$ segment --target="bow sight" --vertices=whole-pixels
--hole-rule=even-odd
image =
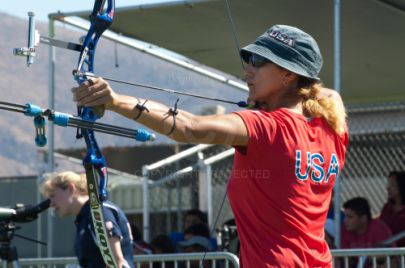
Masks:
[[[30,67],[34,62],[34,58],[36,55],[36,51],[35,47],[40,43],[52,46],[76,51],[80,52],[82,46],[79,44],[68,42],[63,41],[43,36],[40,35],[38,30],[35,27],[35,16],[34,12],[28,12],[29,19],[28,36],[28,47],[14,48],[13,54],[17,56],[23,56],[27,57],[27,66]]]

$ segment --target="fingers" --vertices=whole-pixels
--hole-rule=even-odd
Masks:
[[[97,83],[85,81],[83,84],[78,87],[72,89],[73,95],[74,93],[73,100],[81,104],[87,104],[87,101],[91,100],[95,95],[100,94],[97,92],[104,90],[104,86]]]
[[[104,80],[100,78],[91,78],[82,83],[80,86],[72,88],[71,90],[73,94],[73,100],[80,106],[90,106],[103,105],[108,103],[112,101],[112,90],[108,83]]]
[[[94,106],[98,106],[100,105],[105,106],[105,104],[110,102],[111,98],[109,94],[109,92],[103,91],[99,91],[84,99],[83,101],[77,102],[79,106],[90,106],[90,107]]]

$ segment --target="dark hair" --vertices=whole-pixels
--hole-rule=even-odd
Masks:
[[[175,253],[176,251],[171,240],[170,239],[167,235],[158,235],[152,240],[150,244],[154,250],[158,249],[163,253]]]
[[[210,235],[210,231],[208,225],[204,223],[197,223],[188,227],[184,232],[185,236],[186,234],[190,234],[194,236],[201,236],[205,237],[209,239]]]
[[[405,172],[403,171],[391,171],[388,176],[389,177],[394,177],[396,181],[398,186],[401,199],[401,204],[404,205],[405,205]]]
[[[185,214],[185,218],[186,217],[190,215],[190,216],[194,216],[198,217],[200,221],[204,223],[208,223],[207,216],[205,213],[198,209],[190,209],[192,210],[188,210]]]
[[[361,216],[366,215],[368,220],[371,220],[371,212],[369,203],[366,198],[360,197],[355,197],[357,198],[353,198],[347,201],[343,204],[344,209],[350,209],[355,212],[358,216]]]

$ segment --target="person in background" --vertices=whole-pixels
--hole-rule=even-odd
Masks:
[[[190,226],[194,224],[201,223],[207,224],[208,225],[207,215],[205,213],[198,209],[192,209],[187,211],[184,217],[184,229],[186,229]]]
[[[190,237],[197,236],[202,236],[207,238],[208,240],[210,237],[210,231],[208,225],[204,223],[195,223],[197,224],[190,225],[184,232],[184,240],[188,240]]]
[[[217,246],[216,239],[210,237],[210,231],[208,225],[204,223],[197,223],[188,227],[184,232],[184,237],[183,241],[186,240],[187,240],[191,237],[198,236],[204,237],[210,240],[211,245],[210,249],[211,251],[215,251],[217,248]],[[178,244],[180,242],[179,240]]]
[[[383,207],[380,215],[380,219],[385,222],[392,231],[393,235],[398,234],[405,231],[405,172],[392,171],[388,176],[387,181],[387,187],[388,199]],[[397,241],[396,244],[399,247],[405,247],[405,238],[404,238]]]
[[[367,248],[374,248],[378,246],[378,244],[392,236],[392,233],[388,226],[382,221],[378,219],[372,219],[370,206],[366,198],[361,197],[357,197],[349,200],[344,203],[343,206],[345,214],[344,224],[341,235],[341,248],[344,249]],[[357,258],[350,258],[350,267],[355,267],[357,264]],[[365,267],[370,267],[369,265]]]
[[[182,252],[187,253],[195,253],[212,252],[213,248],[212,244],[209,238],[209,231],[208,226],[202,223],[198,223],[190,226],[186,229],[184,234],[185,240],[178,242],[178,246]],[[200,261],[190,261],[190,268],[206,268],[211,267],[210,262],[211,261],[205,260],[202,267],[200,267]]]
[[[150,244],[152,248],[153,254],[166,254],[175,253],[176,251],[170,239],[167,235],[159,235],[152,239],[152,240]]]
[[[41,191],[43,195],[51,200],[51,206],[59,217],[76,216],[75,223],[77,229],[74,246],[75,253],[81,267],[92,268],[96,268],[107,267],[100,252],[96,238],[90,209],[86,175],[68,171],[55,174],[46,179],[41,186]],[[116,259],[118,267],[123,268],[133,268],[134,266],[132,251],[132,236],[129,223],[125,215],[121,209],[111,202],[108,201],[103,203],[103,209],[105,225],[109,236],[110,245]]]
[[[183,230],[185,230],[189,227],[194,224],[202,223],[208,225],[207,217],[205,213],[198,209],[191,209],[186,212],[184,216],[183,229]],[[183,241],[185,240],[184,233],[184,231],[183,232],[170,232],[169,236],[172,242],[172,244],[176,246],[178,242]]]

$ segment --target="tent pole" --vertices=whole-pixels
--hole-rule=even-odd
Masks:
[[[334,89],[340,93],[340,0],[334,0]],[[340,236],[340,224],[341,220],[340,209],[340,176],[337,176],[334,187],[334,201],[335,237],[335,243],[337,248],[340,248],[341,237]]]

